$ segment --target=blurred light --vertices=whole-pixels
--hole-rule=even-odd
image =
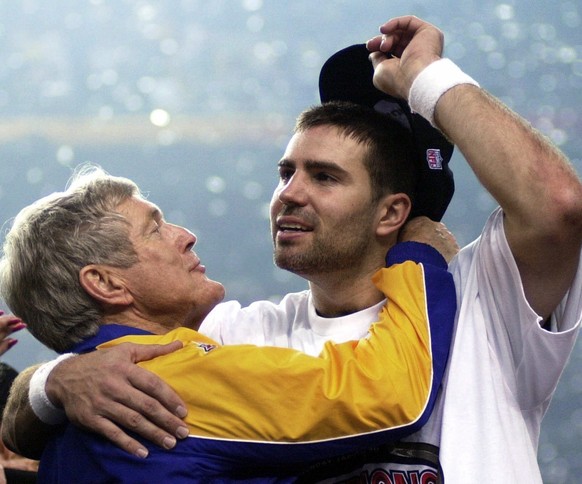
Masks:
[[[507,67],[507,71],[509,76],[514,79],[518,79],[523,78],[526,72],[526,66],[524,61],[520,60],[516,60],[509,63]]]
[[[215,194],[224,192],[225,188],[226,188],[226,184],[225,180],[221,177],[217,176],[213,176],[206,179],[206,187],[208,191]]]
[[[7,105],[9,101],[10,97],[7,91],[3,90],[0,90],[0,107]]]
[[[548,463],[548,467],[545,474],[547,480],[553,484],[565,484],[571,482],[569,478],[569,470],[570,466],[567,460],[561,457],[557,457]]]
[[[166,212],[166,217],[169,222],[173,224],[179,225],[185,227],[187,222],[187,217],[184,211],[180,209],[174,209],[167,213]]]
[[[71,163],[74,158],[74,151],[72,147],[68,145],[61,145],[57,150],[56,154],[56,158],[58,162],[62,165],[67,166]]]
[[[308,50],[303,52],[301,56],[302,64],[307,67],[315,68],[319,68],[322,63],[321,56],[317,51],[313,50]]]
[[[171,38],[163,39],[160,43],[160,51],[164,54],[170,56],[174,55],[178,52],[179,48],[179,44],[176,40]]]
[[[42,169],[38,168],[39,167],[35,167],[30,169],[26,172],[26,178],[28,183],[32,185],[33,184],[37,184],[41,182],[43,180],[44,176]]]
[[[127,110],[131,112],[139,111],[143,106],[144,102],[141,96],[137,95],[133,94],[135,95],[131,95],[126,98],[124,103]]]
[[[576,50],[572,47],[566,46],[559,48],[558,55],[559,57],[562,62],[567,63],[571,63],[577,60],[577,55]]]
[[[183,173],[177,168],[173,167],[166,167],[162,170],[161,179],[162,183],[167,186],[176,186],[180,184],[184,179]]]
[[[263,1],[261,0],[243,0],[242,5],[245,10],[250,11],[257,11],[261,9],[263,5]]]
[[[254,78],[248,78],[243,81],[241,88],[242,86],[242,91],[248,94],[254,95],[258,95],[258,94],[260,90],[260,84],[258,80]]]
[[[569,11],[571,12],[565,12],[562,16],[562,20],[564,24],[568,27],[572,28],[576,28],[580,26],[580,17],[578,13],[573,11]]]
[[[256,44],[253,49],[253,52],[256,58],[260,60],[261,62],[266,63],[272,60],[274,56],[274,53],[271,45],[265,42],[260,42]]]
[[[248,18],[246,23],[247,29],[251,32],[255,33],[259,32],[263,29],[264,25],[264,20],[262,16],[258,15],[253,15]]]
[[[118,74],[115,70],[111,69],[107,69],[101,73],[101,80],[104,85],[112,86],[116,84],[118,81]]]
[[[152,21],[157,16],[157,12],[156,8],[152,5],[147,4],[142,6],[137,10],[137,16],[139,20],[146,22]]]
[[[87,75],[86,84],[87,88],[92,91],[96,91],[102,87],[102,82],[100,77],[93,73],[88,76]]]
[[[164,129],[157,134],[157,138],[158,144],[165,146],[169,146],[177,142],[179,135],[173,130],[168,129]]]
[[[459,61],[465,56],[466,50],[465,45],[461,42],[454,42],[449,45],[447,45],[446,50],[446,56],[455,61]]]
[[[281,40],[276,40],[271,43],[272,50],[274,55],[277,56],[282,56],[286,54],[288,50],[288,48],[287,43]]]
[[[263,192],[263,188],[261,184],[254,181],[246,183],[243,187],[243,196],[247,199],[252,200],[256,200],[260,198]]]
[[[263,203],[260,209],[260,214],[263,219],[270,220],[270,203]]]
[[[162,109],[154,109],[150,114],[150,121],[154,126],[161,127],[165,127],[169,125],[170,121],[170,114],[166,110]]]
[[[152,92],[153,92],[156,87],[157,83],[156,79],[153,78],[148,76],[144,76],[144,77],[139,78],[137,82],[137,86],[138,90],[144,94],[148,94]]]
[[[217,217],[221,217],[225,215],[227,211],[228,207],[227,202],[223,199],[215,199],[210,202],[209,207],[209,211],[210,215]]]
[[[467,33],[470,37],[474,38],[478,38],[484,35],[485,30],[484,26],[481,23],[477,22],[470,22],[467,28]]]
[[[112,119],[114,115],[114,111],[112,107],[110,106],[104,105],[106,106],[101,106],[98,111],[98,118],[104,121],[108,121]]]
[[[11,69],[16,70],[20,69],[23,66],[24,62],[24,56],[20,53],[14,53],[10,55],[9,55],[6,62],[7,66]]]
[[[142,32],[145,38],[149,40],[155,40],[160,38],[162,34],[162,27],[156,24],[151,23],[146,25],[142,28]]]
[[[237,173],[245,175],[251,174],[254,171],[256,164],[252,155],[243,154],[236,162],[236,169]]]
[[[491,52],[487,57],[487,64],[491,69],[499,70],[505,67],[506,63],[504,54],[500,52]]]
[[[540,90],[547,92],[552,92],[556,89],[558,82],[557,78],[552,74],[545,74],[540,77],[538,84]]]
[[[523,36],[522,30],[520,25],[514,22],[507,22],[503,24],[501,29],[503,37],[512,40],[516,40]]]
[[[67,82],[60,80],[62,81],[50,81],[44,82],[41,86],[41,96],[50,98],[55,97],[60,97],[64,96],[69,92],[70,88],[69,84]]]
[[[561,146],[567,143],[568,139],[568,137],[567,132],[561,129],[552,129],[549,134],[550,139],[558,146]]]
[[[537,23],[532,25],[530,30],[535,38],[547,41],[554,40],[556,36],[556,31],[553,25]]]
[[[495,9],[495,13],[499,19],[504,20],[509,20],[513,18],[514,16],[514,10],[512,6],[507,4],[498,4]]]
[[[479,49],[485,52],[490,52],[494,51],[497,47],[497,42],[495,38],[489,35],[482,35],[477,38],[477,41]]]
[[[67,15],[66,15],[64,19],[65,27],[70,30],[74,30],[80,28],[83,22],[82,17],[80,14],[76,13],[71,13]]]

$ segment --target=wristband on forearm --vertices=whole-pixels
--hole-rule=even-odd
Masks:
[[[34,373],[31,379],[29,389],[29,400],[32,410],[39,419],[46,424],[53,425],[61,424],[66,421],[66,414],[64,410],[55,406],[48,398],[45,388],[48,377],[51,371],[62,361],[76,355],[73,353],[65,353],[57,358],[40,366]]]
[[[408,101],[412,111],[418,113],[426,119],[435,127],[434,113],[436,105],[441,96],[450,89],[459,84],[471,84],[479,87],[479,84],[472,78],[461,70],[458,66],[448,59],[442,58],[430,64],[421,71],[412,83],[409,93]]]

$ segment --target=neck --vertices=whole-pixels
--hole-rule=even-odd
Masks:
[[[200,324],[186,324],[184,321],[176,323],[176,319],[169,320],[167,321],[162,318],[146,317],[130,312],[119,312],[121,313],[105,315],[103,318],[103,324],[118,324],[130,327],[137,328],[147,331],[154,334],[165,334],[170,331],[179,327],[188,327],[195,330],[199,328]]]
[[[325,317],[336,317],[354,313],[372,306],[382,301],[385,297],[383,293],[376,288],[371,279],[377,268],[371,271],[356,277],[350,277],[340,274],[329,274],[316,280],[310,279],[309,283],[315,308],[319,315]]]

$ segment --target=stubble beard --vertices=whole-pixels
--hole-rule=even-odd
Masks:
[[[275,244],[274,249],[274,262],[278,267],[289,271],[298,275],[305,276],[316,274],[327,274],[344,270],[355,266],[359,266],[363,257],[371,251],[371,224],[368,218],[363,214],[354,214],[333,229],[321,234],[314,235],[311,244],[302,251],[294,246],[294,242]]]

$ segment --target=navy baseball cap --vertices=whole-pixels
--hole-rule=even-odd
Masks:
[[[319,81],[320,98],[322,103],[333,101],[347,101],[372,108],[395,119],[411,132],[416,150],[414,158],[418,160],[420,173],[414,201],[411,216],[426,216],[435,221],[441,220],[449,204],[454,192],[454,181],[453,174],[448,165],[455,147],[446,139],[442,133],[421,116],[412,112],[406,101],[388,95],[377,89],[373,84],[373,67],[369,59],[369,52],[364,44],[357,44],[338,51],[327,60],[321,69]]]

